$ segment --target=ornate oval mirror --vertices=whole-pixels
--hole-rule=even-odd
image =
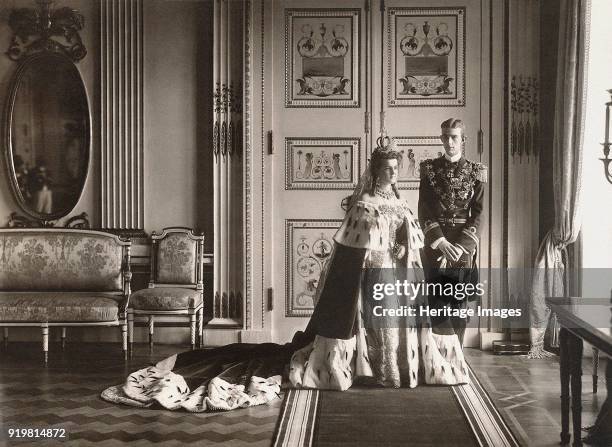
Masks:
[[[28,215],[45,222],[58,219],[68,214],[76,205],[82,192],[88,171],[90,155],[90,116],[86,91],[78,69],[70,59],[61,53],[43,52],[26,58],[20,64],[11,82],[5,124],[6,152],[12,187],[19,205]]]

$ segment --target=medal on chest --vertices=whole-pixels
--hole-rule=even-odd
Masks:
[[[441,200],[450,206],[454,205],[456,201],[460,201],[467,200],[471,197],[474,185],[474,181],[469,171],[466,166],[461,166],[445,165],[436,169],[431,183],[434,190]]]

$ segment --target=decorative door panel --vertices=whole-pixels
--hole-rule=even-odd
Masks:
[[[286,341],[296,331],[304,328],[314,307],[313,298],[320,272],[329,260],[333,243],[332,237],[339,226],[344,213],[340,206],[342,199],[352,193],[364,164],[364,54],[365,46],[363,1],[338,0],[325,2],[299,0],[273,2],[273,96],[272,138],[273,154],[267,157],[272,164],[273,179],[271,207],[272,242],[271,253],[271,280],[273,291],[272,329],[274,341]]]
[[[302,2],[295,2],[297,7],[287,7],[289,2],[279,2],[284,8],[283,14],[285,25],[284,41],[285,45],[285,107],[301,107],[305,108],[332,107],[342,108],[347,107],[359,108],[360,71],[359,62],[360,19],[361,9],[332,8],[320,9],[306,8]]]
[[[387,104],[391,107],[460,107],[465,105],[465,69],[466,7],[418,7],[414,5],[407,7],[403,6],[397,7],[389,5],[386,16],[387,46],[387,90]]]
[[[286,219],[285,224],[286,269],[287,273],[285,287],[285,317],[299,317],[310,316],[314,308],[314,297],[321,272],[330,260],[333,247],[333,236],[342,223],[341,219]]]

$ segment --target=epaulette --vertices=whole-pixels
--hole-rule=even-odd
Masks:
[[[479,162],[475,162],[474,165],[474,173],[476,180],[481,181],[479,182],[486,183],[488,180],[488,171],[487,167],[483,164]]]

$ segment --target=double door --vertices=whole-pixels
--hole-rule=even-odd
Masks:
[[[329,259],[333,243],[332,238],[344,215],[340,202],[350,195],[374,148],[382,126],[402,156],[399,184],[401,194],[415,211],[418,199],[419,161],[437,156],[444,151],[439,140],[441,122],[450,117],[461,118],[467,125],[465,153],[470,160],[488,162],[484,144],[489,118],[488,83],[489,25],[488,0],[393,1],[335,0],[281,0],[264,2],[265,14],[269,14],[263,33],[270,33],[267,67],[271,71],[270,105],[270,153],[265,160],[272,176],[266,190],[268,208],[265,219],[270,235],[266,244],[266,280],[273,304],[269,318],[272,340],[286,342],[295,331],[304,328],[313,309],[313,298],[320,273]],[[478,344],[475,330],[467,334],[466,344]],[[480,251],[485,253],[487,229]]]

